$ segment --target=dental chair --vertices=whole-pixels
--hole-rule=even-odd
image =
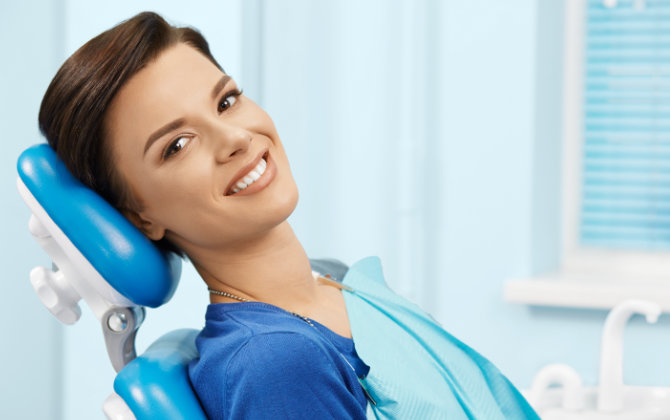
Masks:
[[[18,159],[18,190],[32,212],[29,222],[29,231],[54,262],[52,268],[36,267],[30,272],[30,280],[40,300],[56,318],[68,325],[76,322],[81,316],[80,300],[85,301],[100,322],[110,361],[117,372],[113,387],[114,391],[102,405],[108,419],[118,420],[147,419],[176,420],[206,420],[205,415],[188,379],[187,366],[197,355],[195,340],[198,331],[186,329],[169,332],[157,340],[139,357],[135,350],[135,336],[144,319],[146,307],[155,308],[167,302],[176,289],[181,271],[181,259],[170,253],[162,253],[138,230],[107,202],[72,176],[48,145],[42,144],[26,149]]]

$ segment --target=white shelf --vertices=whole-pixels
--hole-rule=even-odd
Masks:
[[[622,301],[630,298],[648,300],[658,303],[662,307],[664,312],[670,312],[670,279],[650,279],[646,280],[619,278],[592,275],[559,273],[551,275],[527,279],[514,279],[507,281],[504,287],[504,298],[509,302],[543,306],[606,309],[610,309]]]

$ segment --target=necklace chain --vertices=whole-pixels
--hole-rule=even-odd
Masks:
[[[251,300],[246,298],[241,297],[224,291],[220,291],[215,289],[208,288],[208,291],[213,294],[234,299],[242,302],[251,302]],[[314,325],[309,318],[305,316],[292,311],[287,311],[297,317],[301,319],[314,328]],[[332,284],[333,280],[329,274],[325,276],[319,276],[318,279],[324,279]]]
[[[224,291],[221,291],[209,288],[208,291],[213,294],[230,298],[240,301],[245,302],[250,302],[250,300],[245,298],[240,297]]]

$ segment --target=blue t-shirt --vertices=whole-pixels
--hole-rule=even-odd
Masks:
[[[366,419],[366,398],[358,379],[366,376],[370,368],[357,356],[353,340],[336,334],[326,327],[314,321],[310,325],[302,319],[276,306],[259,302],[210,304],[207,309],[205,326],[195,342],[200,356],[189,365],[189,377],[209,419]]]

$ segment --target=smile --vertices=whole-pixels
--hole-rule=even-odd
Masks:
[[[272,182],[277,171],[276,165],[267,150],[240,170],[231,183],[227,188],[225,196],[240,196],[253,194],[264,189],[268,185]]]
[[[259,179],[265,172],[267,168],[267,162],[262,157],[257,166],[248,173],[238,180],[232,190],[233,194],[245,189]]]

